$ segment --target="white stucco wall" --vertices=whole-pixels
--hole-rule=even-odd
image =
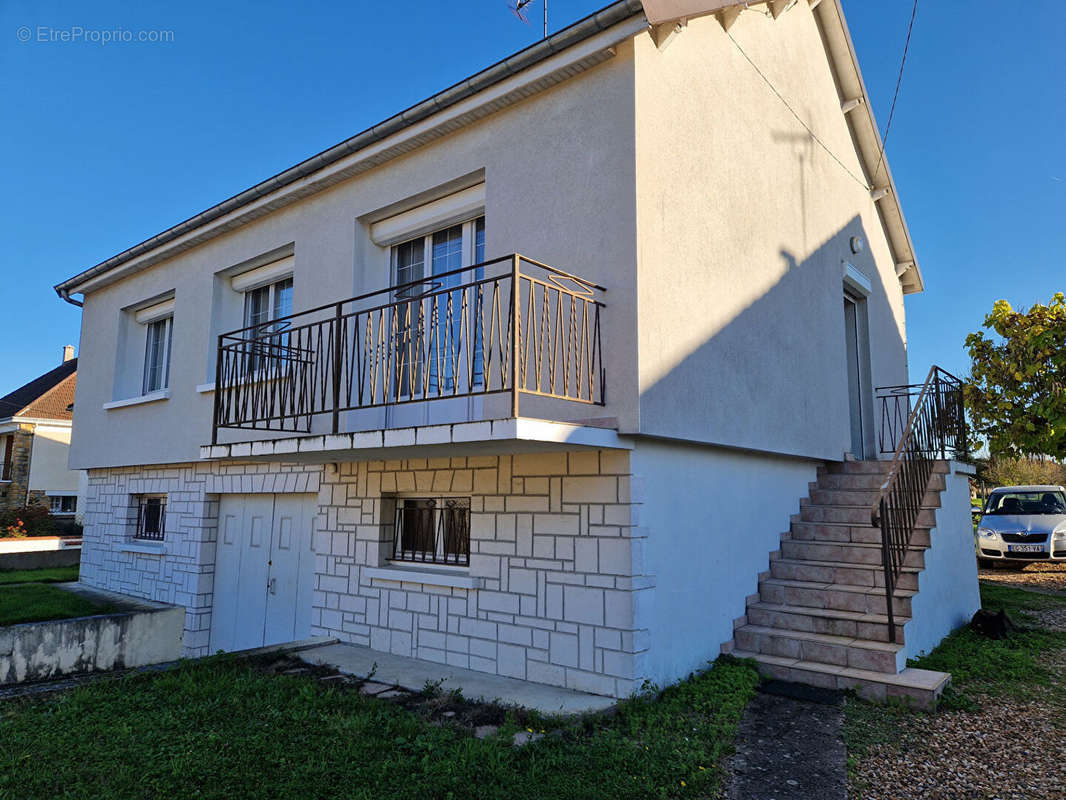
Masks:
[[[36,424],[34,428],[28,488],[33,491],[78,493],[81,473],[67,468],[71,437],[71,425],[58,425]]]
[[[775,20],[755,9],[743,11],[727,34],[714,17],[695,18],[660,51],[649,35],[635,38],[637,190],[641,432],[761,450],[838,460],[850,446],[842,300],[844,259],[869,278],[874,288],[868,302],[873,386],[907,383],[903,298],[885,233],[869,191],[844,170],[865,179],[809,4],[797,3]],[[731,35],[807,125],[843,164],[821,148],[744,57]],[[867,243],[863,252],[852,254],[849,239],[860,235]]]
[[[198,445],[209,442],[213,394],[195,387],[212,381],[216,336],[242,324],[240,298],[225,278],[239,265],[280,249],[294,252],[294,310],[309,308],[390,285],[389,250],[371,241],[370,225],[385,214],[484,181],[488,257],[519,251],[607,286],[603,332],[608,406],[590,415],[617,419],[620,430],[812,458],[839,459],[850,446],[842,296],[845,259],[873,285],[867,304],[872,378],[865,388],[868,413],[871,387],[907,382],[903,297],[876,205],[870,196],[815,20],[803,2],[774,20],[754,10],[744,11],[727,34],[713,17],[694,19],[662,49],[646,30],[618,43],[603,63],[298,201],[274,208],[130,277],[87,293],[83,315],[81,383],[71,464],[79,468],[170,463],[196,458]],[[105,411],[103,404],[137,392],[144,342],[143,327],[131,322],[131,309],[172,293],[175,300],[169,398]],[[730,34],[804,120],[802,125],[744,58]],[[381,426],[380,414],[368,412],[349,424],[364,428]],[[870,412],[864,437],[872,445],[876,420]],[[850,250],[853,235],[864,241],[861,253]],[[834,156],[811,138],[806,124]]]
[[[242,226],[85,297],[75,438],[70,463],[79,468],[178,462],[198,458],[198,446],[210,441],[212,394],[195,388],[214,379],[213,355],[219,333],[243,326],[240,304],[221,275],[234,266],[291,243],[295,255],[293,310],[306,309],[391,285],[388,249],[372,243],[367,216],[472,175],[486,183],[486,255],[491,258],[516,251],[608,286],[610,310],[604,319],[605,364],[610,383],[609,408],[595,414],[617,417],[624,428],[636,426],[635,233],[632,42],[625,42],[602,64],[373,169]],[[169,399],[105,411],[102,406],[139,386],[118,373],[143,358],[144,332],[139,326],[130,333],[129,308],[172,292],[175,299]],[[576,414],[589,417],[587,408],[577,407]]]
[[[946,487],[940,496],[941,506],[936,512],[936,525],[930,533],[931,545],[924,553],[924,569],[919,574],[919,592],[912,600],[912,619],[904,625],[905,658],[913,658],[931,651],[949,633],[968,622],[981,605],[973,537],[973,527],[970,506],[969,477],[974,472],[972,467],[951,461],[951,472],[945,476]]]
[[[808,494],[808,483],[816,478],[817,463],[807,460],[742,453],[721,448],[641,439],[631,455],[635,499],[639,499],[639,522],[646,530],[646,571],[654,580],[655,588],[646,607],[640,607],[634,625],[650,630],[646,677],[663,686],[705,666],[719,654],[721,644],[733,638],[733,621],[744,614],[746,597],[758,592],[758,574],[769,569],[769,553],[779,549],[781,533],[788,530],[791,515],[799,512],[799,499]]]

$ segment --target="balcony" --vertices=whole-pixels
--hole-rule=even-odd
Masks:
[[[604,404],[606,378],[602,354],[601,328],[605,307],[602,286],[518,254],[514,254],[283,317],[221,335],[217,352],[212,445],[203,449],[204,456],[272,454],[303,451],[299,442],[282,446],[279,440],[376,434],[366,441],[388,446],[383,434],[413,431],[427,427],[506,421],[512,431],[520,417],[588,425]],[[222,451],[223,437],[234,445]]]

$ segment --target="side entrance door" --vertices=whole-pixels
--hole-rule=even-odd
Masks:
[[[865,400],[868,389],[867,383],[869,372],[869,346],[866,333],[865,314],[865,300],[854,297],[846,293],[844,299],[845,341],[851,452],[858,459],[873,457],[873,453],[867,453],[865,433],[869,428],[870,422],[864,418]]]
[[[214,580],[214,596],[210,642],[211,653],[221,650],[231,651],[291,641],[309,636],[314,568],[312,529],[317,496],[309,494],[276,495],[223,495],[220,504]]]

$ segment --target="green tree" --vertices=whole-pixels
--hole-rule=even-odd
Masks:
[[[987,337],[981,330],[967,335],[966,342],[972,361],[971,377],[963,390],[975,433],[987,440],[992,457],[1051,456],[1058,460],[1066,459],[1066,296],[1060,292],[1047,305],[1035,304],[1026,311],[1015,311],[1006,300],[998,300],[982,326],[994,332],[997,337]]]

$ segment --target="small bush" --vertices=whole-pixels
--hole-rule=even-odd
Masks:
[[[45,506],[34,504],[0,512],[0,532],[8,537],[45,536],[55,535],[57,531],[57,521]]]

